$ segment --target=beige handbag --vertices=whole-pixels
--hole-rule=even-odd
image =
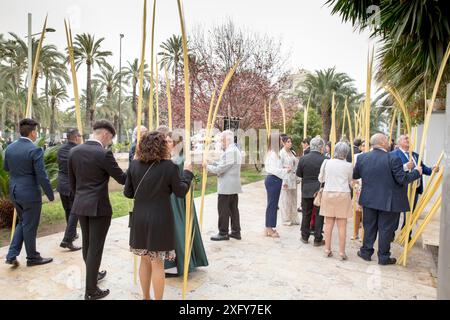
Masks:
[[[315,195],[314,200],[313,202],[314,206],[319,207],[321,206],[323,192],[324,188],[323,185],[322,185],[318,192]],[[325,160],[324,173],[324,178],[326,174],[326,167],[328,160]]]

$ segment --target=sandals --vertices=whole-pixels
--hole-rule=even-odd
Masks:
[[[325,257],[328,257],[326,258],[331,257],[333,256],[333,254],[331,250],[330,250],[324,250]]]
[[[348,256],[344,253],[339,253],[339,255],[342,261],[344,261],[348,259]]]
[[[278,238],[280,237],[277,231],[272,229],[267,230],[266,228],[265,232],[265,236],[274,238]]]

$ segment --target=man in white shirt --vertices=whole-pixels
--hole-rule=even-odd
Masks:
[[[227,130],[222,133],[222,145],[224,152],[219,161],[208,165],[205,163],[202,165],[207,166],[207,170],[212,173],[217,175],[218,187],[218,207],[219,219],[218,223],[219,233],[210,239],[214,241],[229,240],[229,236],[241,241],[241,236],[240,219],[238,205],[238,194],[242,192],[240,177],[241,163],[241,154],[234,141],[234,132]],[[228,234],[230,222],[231,222],[231,233]]]

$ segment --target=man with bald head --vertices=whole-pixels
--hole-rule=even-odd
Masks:
[[[363,207],[363,220],[364,234],[363,245],[358,252],[358,256],[369,262],[374,252],[373,246],[378,234],[378,263],[382,265],[396,264],[396,259],[390,257],[390,245],[393,233],[397,227],[400,212],[409,211],[409,206],[406,189],[409,183],[420,178],[422,174],[422,166],[417,166],[411,172],[403,170],[403,164],[399,157],[388,152],[390,147],[387,136],[381,133],[377,133],[371,137],[370,142],[373,150],[359,155],[354,169],[353,176],[354,179],[362,179],[362,188],[359,200],[359,204]]]

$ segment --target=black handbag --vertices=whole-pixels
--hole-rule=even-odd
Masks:
[[[150,169],[151,169],[155,162],[153,162],[149,167],[141,179],[135,191],[133,198],[134,201],[136,196],[136,195],[142,182],[146,176]],[[133,211],[129,211],[129,220],[128,227],[131,228],[132,226],[132,221]]]

